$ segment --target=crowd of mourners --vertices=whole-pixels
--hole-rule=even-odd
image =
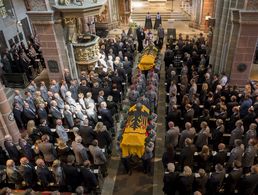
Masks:
[[[186,195],[190,194],[201,195],[229,194],[250,195],[257,194],[258,190],[257,139],[258,107],[258,88],[253,82],[249,82],[242,88],[235,86],[231,86],[229,79],[225,73],[216,74],[212,74],[212,67],[209,63],[209,52],[210,48],[207,47],[207,41],[201,33],[199,37],[195,36],[191,38],[188,36],[184,37],[180,34],[178,40],[169,39],[165,55],[167,99],[167,115],[166,119],[167,123],[165,143],[166,147],[162,160],[165,171],[163,192],[169,195],[178,194]]]
[[[13,113],[21,135],[19,143],[14,143],[10,135],[6,135],[4,139],[5,149],[0,148],[0,161],[1,169],[0,174],[3,185],[18,189],[55,190],[72,192],[76,191],[97,194],[100,188],[103,177],[107,176],[107,164],[112,151],[113,138],[118,137],[116,145],[121,142],[123,130],[117,132],[117,122],[121,121],[121,129],[125,129],[128,109],[134,104],[138,109],[144,104],[150,111],[146,132],[145,151],[142,159],[143,171],[150,174],[156,135],[156,129],[159,77],[159,65],[148,71],[133,70],[136,49],[142,51],[144,42],[142,28],[136,31],[136,40],[131,34],[127,35],[124,31],[121,36],[114,39],[101,39],[99,61],[93,69],[81,72],[80,78],[72,78],[68,70],[64,70],[64,80],[60,81],[51,80],[48,86],[43,80],[38,85],[32,80],[23,95],[16,89],[13,104]],[[203,35],[191,37],[179,35],[178,40],[171,36],[167,42],[167,48],[164,56],[166,75],[167,105],[167,121],[165,142],[166,150],[163,155],[162,160],[165,172],[163,192],[168,195],[179,194],[185,195],[196,194],[241,194],[251,195],[257,193],[258,176],[256,131],[258,120],[258,88],[251,81],[243,88],[229,85],[229,79],[225,73],[212,74],[212,67],[209,63],[209,54],[210,50],[207,46],[207,41]],[[130,164],[131,156],[120,158],[126,172],[131,176],[132,170]],[[148,41],[146,46],[155,44],[149,32],[144,35]]]
[[[79,78],[73,78],[67,69],[64,70],[65,79],[61,81],[51,80],[48,86],[43,80],[38,84],[32,80],[23,95],[19,90],[15,90],[13,106],[13,114],[21,135],[19,143],[15,143],[10,135],[6,135],[4,139],[4,145],[5,149],[1,148],[0,153],[0,164],[2,168],[2,185],[17,189],[56,190],[70,192],[74,192],[78,186],[83,188],[85,193],[98,194],[103,183],[103,178],[108,175],[107,168],[107,164],[112,151],[112,142],[116,135],[117,124],[121,107],[121,102],[125,95],[126,85],[131,82],[132,70],[135,49],[132,36],[123,33],[121,37],[117,37],[113,39],[104,39],[100,41],[100,56],[98,62],[92,70],[86,71],[82,71]]]
[[[1,79],[5,85],[5,80],[3,74],[6,73],[25,73],[28,80],[29,81],[31,81],[45,66],[45,64],[41,49],[40,48],[40,44],[38,41],[37,37],[31,37],[29,41],[28,41],[26,46],[23,41],[19,45],[14,43],[13,43],[9,46],[12,48],[2,51],[1,55],[0,66],[0,75]]]

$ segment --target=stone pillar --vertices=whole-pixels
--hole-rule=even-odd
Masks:
[[[231,0],[230,5],[231,11],[229,11],[226,27],[225,26],[226,29],[223,44],[222,58],[220,62],[220,70],[225,72],[228,75],[230,75],[232,62],[233,62],[234,50],[236,46],[236,42],[238,37],[239,29],[239,23],[232,22],[232,9],[237,8],[238,0]]]
[[[238,23],[239,23],[240,27],[233,59],[231,75],[230,76],[230,84],[235,85],[245,85],[249,79],[250,73],[252,66],[254,54],[256,48],[256,44],[258,39],[258,11],[244,10],[234,10],[233,13],[233,22]],[[240,63],[246,65],[246,69],[239,71],[238,67]]]
[[[214,68],[215,60],[217,49],[219,35],[220,27],[219,29],[220,25],[220,18],[222,13],[223,5],[223,1],[217,1],[216,5],[215,18],[216,18],[214,31],[213,36],[212,45],[212,49],[210,57],[209,63],[213,65],[213,70]]]
[[[209,16],[213,16],[214,8],[214,0],[204,0],[203,3],[201,17],[200,30],[202,30],[206,32],[208,32],[208,21],[206,17]]]
[[[229,1],[231,0],[224,0],[223,6],[223,10],[221,16],[217,19],[221,20],[219,28],[219,33],[217,42],[217,46],[215,58],[215,63],[213,65],[213,69],[215,73],[219,73],[220,71],[220,62],[223,48],[224,44],[223,43],[225,34],[225,30],[227,22],[229,10]]]
[[[59,27],[59,31],[62,31],[57,33],[55,30],[55,26],[54,15],[53,11],[29,11],[31,12],[27,12],[34,27],[35,31],[39,38],[41,45],[43,55],[45,59],[49,77],[50,80],[54,79],[56,80],[60,80],[64,78],[63,71],[64,68],[67,68],[67,64],[65,67],[61,53],[61,50],[64,50],[65,48],[59,46],[59,39],[63,37],[64,37],[62,27],[61,30]]]
[[[13,116],[12,110],[9,103],[4,91],[4,89],[1,83],[0,84],[0,114],[1,112],[0,121],[0,142],[2,142],[2,137],[3,139],[4,135],[9,134],[12,136],[14,142],[17,143],[20,137],[20,133],[16,123]]]

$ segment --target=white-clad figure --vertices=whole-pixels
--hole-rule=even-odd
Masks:
[[[70,107],[70,109],[73,113],[75,109],[77,104],[76,105],[76,101],[72,98],[71,93],[72,92],[68,91],[66,93],[65,101]]]
[[[107,72],[108,68],[108,66],[105,58],[105,54],[99,53],[99,60],[100,64],[103,66],[103,71],[106,72]]]
[[[110,55],[108,56],[107,65],[108,69],[111,69],[109,70],[114,71],[113,61],[113,57]]]

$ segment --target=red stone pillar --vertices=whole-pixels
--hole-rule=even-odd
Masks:
[[[46,62],[46,66],[48,70],[48,75],[50,80],[54,79],[59,81],[64,78],[63,71],[64,68],[66,68],[63,61],[61,51],[61,50],[65,48],[60,48],[60,46],[58,36],[64,36],[59,33],[60,32],[55,32],[55,26],[56,24],[53,18],[53,13],[52,11],[40,12],[32,11],[27,13],[29,16],[34,28],[37,35],[40,41],[43,56],[44,56]]]
[[[247,10],[249,11],[241,10],[234,10],[232,15],[233,17],[233,22],[238,23],[239,23],[240,26],[238,35],[237,42],[234,54],[232,66],[230,79],[230,83],[233,85],[244,85],[248,82],[253,62],[254,53],[255,51],[258,38],[258,11],[253,11]],[[246,68],[241,71],[240,69],[239,71],[239,64],[245,64]]]
[[[208,19],[207,15],[208,16],[212,17],[214,14],[214,6],[215,0],[203,0],[203,4],[201,13],[201,17],[200,30],[202,30],[206,32],[208,32]]]
[[[10,106],[7,98],[5,94],[4,89],[1,83],[0,84],[0,111],[2,115],[0,118],[0,142],[2,142],[2,137],[3,139],[4,135],[9,134],[12,136],[14,142],[17,143],[20,137],[20,133],[13,116],[12,110]]]

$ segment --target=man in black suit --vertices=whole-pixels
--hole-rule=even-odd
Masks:
[[[17,164],[18,164],[20,156],[20,153],[17,148],[14,144],[12,140],[12,137],[10,135],[6,135],[4,138],[4,146],[8,153],[10,158]]]
[[[208,194],[211,195],[215,195],[219,194],[220,189],[225,176],[225,172],[223,166],[220,164],[216,164],[215,167],[215,172],[213,172],[210,176],[208,180],[207,186]]]
[[[219,164],[224,165],[225,161],[226,163],[227,155],[227,151],[225,149],[225,144],[221,143],[218,145],[218,153],[217,151],[213,158],[213,165],[216,166],[214,165]]]
[[[48,114],[45,108],[45,106],[42,102],[40,105],[39,103],[39,108],[37,112],[39,120],[43,120],[43,119],[47,120],[48,116]]]
[[[75,157],[72,155],[68,155],[67,159],[67,163],[63,165],[63,169],[65,176],[65,183],[67,187],[67,191],[72,192],[74,192],[77,186],[79,186],[81,183],[81,176],[80,172],[78,168],[74,166]]]
[[[163,178],[163,184],[164,182],[163,191],[164,193],[170,195],[175,195],[178,188],[178,183],[179,175],[176,171],[175,173],[175,167],[174,163],[168,163],[167,166],[168,172],[165,172],[165,174]]]
[[[180,163],[182,170],[184,166],[194,167],[193,166],[193,159],[194,161],[193,157],[196,150],[195,146],[192,144],[192,140],[190,138],[186,138],[185,141],[185,146],[182,150],[180,156]]]
[[[198,191],[202,193],[200,194],[204,194],[202,195],[206,194],[206,186],[208,179],[208,177],[204,169],[199,169],[198,174],[200,175],[197,177],[195,177],[194,184],[194,191]]]
[[[114,122],[112,116],[111,111],[107,109],[107,105],[106,102],[102,102],[100,105],[100,109],[99,112],[101,116],[101,119],[102,121],[109,131],[111,131],[112,135],[114,135]]]
[[[88,160],[84,162],[84,166],[83,167],[82,166],[80,170],[82,178],[82,184],[85,188],[86,189],[86,193],[92,194],[90,193],[95,192],[96,192],[96,189],[98,185],[98,181],[96,177],[92,171],[90,169],[90,160],[89,162]]]
[[[81,79],[81,84],[78,88],[78,94],[81,93],[83,93],[86,98],[86,94],[89,92],[91,92],[91,88],[87,85],[87,81],[83,79],[82,81]]]
[[[235,194],[235,190],[238,190],[239,184],[238,186],[241,177],[242,175],[242,170],[241,165],[242,165],[240,161],[234,161],[233,163],[233,167],[234,167],[232,171],[229,173],[227,179],[226,177],[225,185],[224,190],[225,188],[225,194],[229,195],[233,195]]]
[[[25,182],[27,187],[31,188],[35,188],[37,184],[37,175],[34,168],[29,162],[29,161],[26,157],[22,157],[20,160],[20,164],[21,164],[19,169],[21,176],[22,174],[23,179]]]
[[[89,123],[88,119],[85,119],[83,122],[83,126],[82,124],[79,128],[78,134],[82,137],[82,144],[86,147],[87,147],[91,144],[94,139],[96,139],[96,134],[91,126],[89,126],[88,121]]]
[[[35,120],[36,118],[36,113],[32,110],[27,102],[24,103],[24,108],[23,113],[25,117],[27,122],[30,120]]]
[[[51,183],[53,180],[53,178],[51,173],[43,160],[39,158],[39,159],[36,160],[36,164],[37,166],[36,171],[38,178],[38,179],[40,182],[40,184],[43,190],[47,188],[50,182]]]
[[[23,118],[23,109],[24,108],[20,107],[19,103],[14,103],[13,110],[13,112],[14,118],[19,129],[22,130],[26,127],[25,126]]]
[[[256,188],[258,184],[258,165],[255,165],[251,167],[251,172],[249,172],[242,176],[239,183],[239,194],[248,195],[253,195]]]
[[[191,104],[187,104],[185,107],[186,111],[184,115],[184,123],[188,122],[192,123],[193,122],[194,114],[194,109],[193,109]]]

